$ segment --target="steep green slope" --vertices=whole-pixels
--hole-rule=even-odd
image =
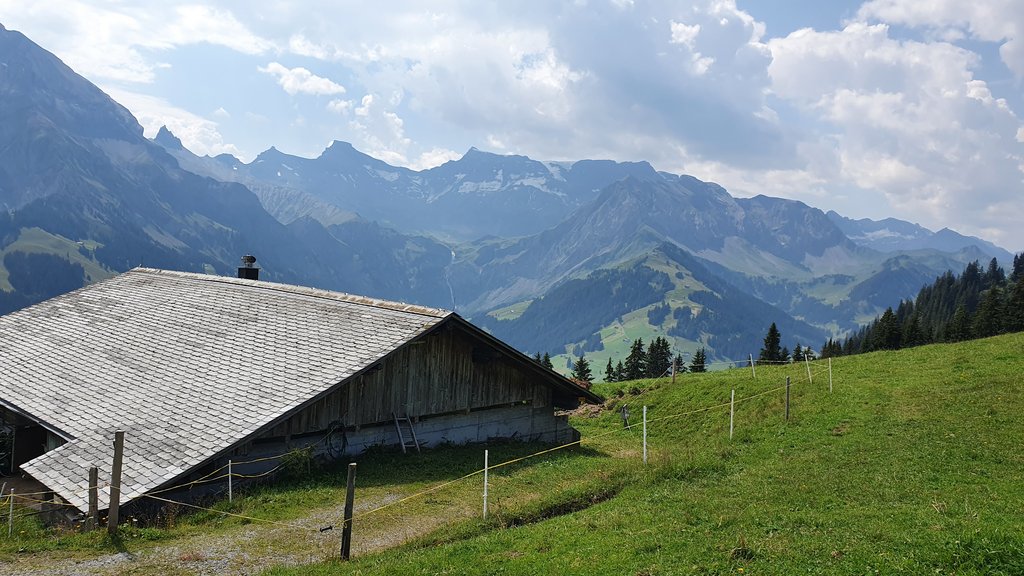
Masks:
[[[516,316],[504,308],[473,320],[522,351],[552,353],[556,369],[565,368],[570,356],[585,352],[600,377],[609,358],[614,363],[625,360],[632,342],[639,337],[646,343],[657,337],[666,337],[685,358],[703,346],[711,358],[746,358],[748,354],[757,354],[768,326],[775,321],[783,334],[785,346],[817,344],[825,335],[824,331],[792,318],[783,311],[740,290],[711,272],[701,261],[675,245],[664,243],[644,256],[615,268],[599,270],[583,278],[568,280],[532,302]]]
[[[583,431],[586,456],[580,458],[580,486],[593,486],[590,459],[604,455],[609,470],[624,462],[639,471],[611,495],[591,487],[592,497],[564,492],[562,506],[550,505],[546,514],[506,514],[496,522],[467,524],[390,552],[296,570],[304,574],[797,574],[1021,574],[1024,568],[1024,455],[1018,446],[1024,427],[1019,415],[1024,408],[1024,333],[967,343],[847,357],[834,361],[834,391],[829,394],[826,364],[817,363],[813,384],[804,381],[802,366],[761,367],[753,379],[748,369],[688,376],[675,383],[628,383],[626,387],[649,385],[647,393],[610,402],[649,406],[650,463],[645,469],[639,461],[639,433],[612,433],[621,426],[614,411],[575,422]],[[778,388],[786,374],[793,378],[791,420],[783,419],[783,392]],[[731,388],[737,393],[736,436],[729,441],[728,400]],[[566,475],[574,474],[573,459],[559,463]],[[603,388],[614,399],[613,386]]]

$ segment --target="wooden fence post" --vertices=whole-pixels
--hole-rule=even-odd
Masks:
[[[14,503],[14,499],[15,489],[11,487],[9,495],[9,531],[8,536],[11,537],[13,533],[13,523]]]
[[[806,369],[807,374],[809,383],[813,383],[812,378],[811,370],[809,365],[809,361],[806,355],[804,357]]]
[[[86,520],[86,529],[91,530],[99,527],[98,490],[99,478],[98,473],[98,467],[94,466],[89,468],[88,491],[88,514]]]
[[[489,474],[489,450],[485,449],[484,458],[484,468],[483,475],[484,479],[483,496],[483,519],[486,520],[488,513],[488,496]]]
[[[752,372],[752,378],[756,379],[756,374],[755,365],[752,356],[752,354],[748,354],[750,365]]]
[[[228,483],[228,489],[229,503],[233,502],[233,480],[232,461],[230,458],[227,465]]]
[[[733,437],[734,425],[734,410],[735,392],[734,388],[731,392],[730,409],[730,419],[729,423],[730,437],[730,441]]]
[[[829,384],[829,391],[831,395],[833,389],[832,378],[832,359],[833,358],[829,357],[828,362]]]
[[[348,469],[346,497],[344,509],[344,519],[341,548],[341,559],[346,561],[350,559],[351,538],[356,471],[356,463],[350,463]]]
[[[124,433],[123,429],[115,431],[113,461],[111,474],[110,497],[108,516],[108,533],[112,536],[116,534],[119,520],[119,509],[123,454]]]
[[[786,381],[785,407],[785,419],[788,421],[790,417],[790,378],[791,377],[787,376]]]
[[[643,462],[645,466],[648,461],[647,438],[647,408],[646,404],[643,408]]]

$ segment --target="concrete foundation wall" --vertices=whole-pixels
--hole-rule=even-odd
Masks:
[[[490,440],[532,441],[560,445],[580,440],[580,433],[569,425],[567,417],[553,415],[551,407],[535,407],[525,404],[514,406],[424,417],[413,423],[421,447],[434,447],[446,444],[462,445],[472,443],[485,443]],[[358,455],[373,447],[396,448],[400,442],[394,423],[346,431],[344,438],[340,431],[293,437],[289,445],[282,437],[279,441],[262,442],[250,445],[244,452],[232,455],[232,474],[254,476],[267,472],[282,463],[280,458],[272,458],[259,462],[244,462],[283,454],[291,450],[312,447],[314,456],[333,458]],[[227,481],[223,479],[161,494],[165,498],[187,502],[195,502],[211,497],[226,497]],[[128,513],[145,507],[154,515],[160,503],[142,498],[122,510]],[[235,485],[239,490],[247,483],[247,479],[235,477]],[[228,458],[224,458],[217,466],[227,463]],[[264,476],[265,481],[273,476]],[[223,469],[218,475],[226,473]]]
[[[482,443],[492,439],[530,441],[558,444],[579,440],[579,433],[568,424],[566,417],[553,416],[551,407],[533,408],[527,405],[509,408],[497,408],[466,413],[424,417],[413,423],[420,446],[431,447],[446,444]],[[374,446],[398,446],[399,438],[394,425],[368,428],[348,433],[348,454],[356,454]],[[403,426],[403,434],[407,434],[407,428]]]
[[[529,405],[515,406],[425,417],[413,422],[417,439],[421,447],[434,447],[446,444],[460,445],[472,443],[484,443],[490,440],[536,442],[558,445],[579,440],[579,432],[570,426],[566,416],[555,416],[550,407],[535,408]],[[341,431],[292,438],[290,446],[282,439],[278,442],[262,442],[251,445],[246,452],[232,457],[237,463],[282,454],[290,450],[312,447],[314,455],[335,458],[355,456],[375,447],[396,448],[399,444],[398,433],[393,423],[345,431],[343,436]],[[258,463],[233,465],[234,472],[240,474],[257,474],[278,465],[279,461],[275,459]],[[407,434],[408,428],[403,422],[403,434]]]

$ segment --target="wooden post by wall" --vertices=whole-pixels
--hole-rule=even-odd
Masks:
[[[350,463],[348,469],[347,487],[344,511],[343,529],[341,547],[341,560],[350,560],[351,537],[356,472],[356,463]]]
[[[88,513],[85,524],[88,531],[99,527],[98,492],[99,477],[97,467],[95,466],[89,468],[88,491]]]
[[[108,533],[112,536],[116,534],[119,520],[119,515],[120,493],[122,469],[124,434],[124,430],[118,430],[115,432],[113,461],[111,474],[110,495],[110,500],[108,516]]]
[[[15,493],[15,489],[11,487],[9,495],[9,526],[8,537],[10,538],[13,533],[14,502]]]

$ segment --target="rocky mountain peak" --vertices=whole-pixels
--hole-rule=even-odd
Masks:
[[[185,148],[179,138],[178,138],[164,125],[159,130],[155,137],[153,139],[154,142],[169,150],[184,150]]]

